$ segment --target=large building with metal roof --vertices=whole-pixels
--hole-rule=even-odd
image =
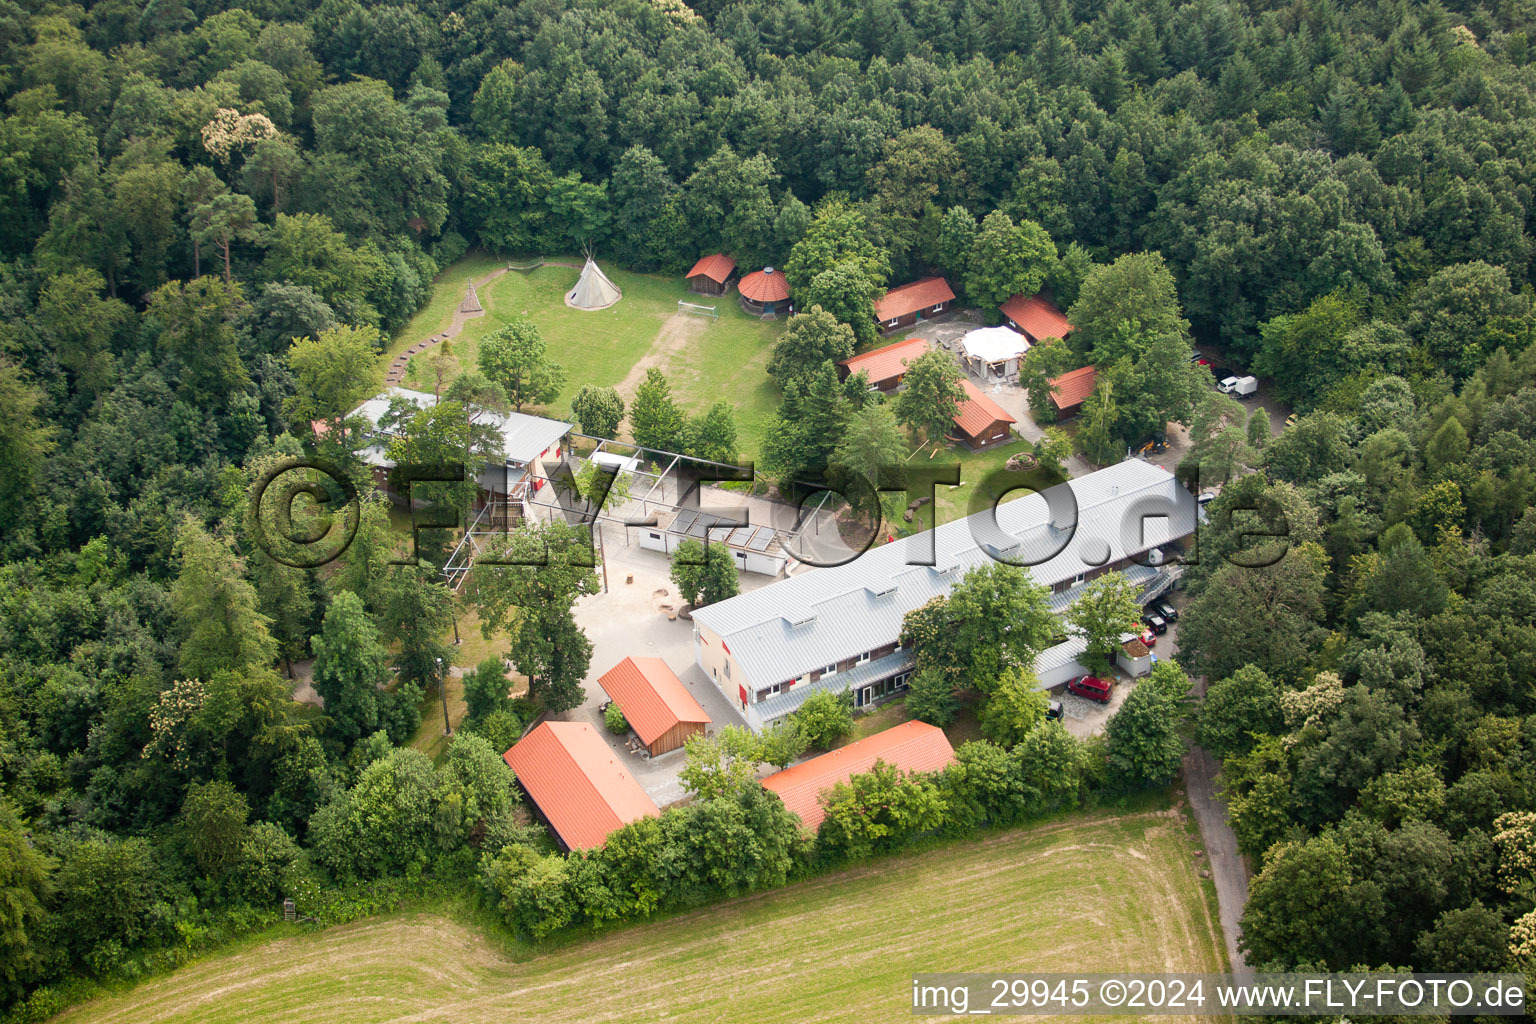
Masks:
[[[641,547],[670,554],[684,541],[691,539],[702,543],[723,544],[731,553],[737,569],[776,577],[785,569],[788,558],[777,530],[769,525],[738,525],[736,520],[694,509],[680,508],[659,514],[655,525],[640,527],[638,542]]]
[[[692,612],[698,664],[754,729],[764,729],[797,709],[811,693],[824,689],[852,693],[855,706],[863,707],[905,687],[913,666],[912,655],[898,644],[904,615],[936,596],[946,595],[967,571],[995,559],[1023,566],[1034,581],[1051,589],[1052,609],[1063,614],[1088,582],[1109,571],[1124,571],[1148,601],[1168,588],[1178,569],[1161,549],[1181,542],[1196,530],[1196,500],[1166,469],[1133,459],[988,510],[873,549],[843,566],[812,570]],[[1043,652],[1037,670],[1043,687],[1062,682],[1077,652],[1064,649]]]
[[[563,446],[574,425],[570,423],[518,412],[485,412],[479,421],[494,428],[500,436],[502,458],[489,463],[478,478],[482,501],[520,501],[526,497],[530,486],[539,487],[548,476],[546,470],[563,457]],[[374,468],[376,484],[389,492],[387,471],[395,465],[388,455],[388,446],[396,434],[385,426],[386,416],[395,405],[428,409],[439,400],[433,394],[399,387],[392,387],[358,406],[349,416],[364,419],[371,446],[359,454]]]
[[[539,724],[503,755],[521,786],[565,850],[602,847],[610,833],[639,818],[660,816],[657,807],[590,723],[546,721]]]

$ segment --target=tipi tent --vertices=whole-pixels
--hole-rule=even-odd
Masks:
[[[622,296],[621,290],[608,279],[589,255],[577,283],[565,296],[566,304],[574,308],[592,311],[604,309],[618,302]]]
[[[473,282],[469,282],[467,288],[467,292],[459,308],[459,312],[467,314],[484,312],[477,295]]]

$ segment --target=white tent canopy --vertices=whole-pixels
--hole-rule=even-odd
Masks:
[[[1004,326],[978,328],[966,334],[961,341],[967,358],[974,362],[991,366],[1002,364],[1004,374],[1018,371],[1017,362],[1030,347],[1030,343],[1022,334]]]
[[[586,310],[598,310],[606,308],[618,302],[622,296],[622,291],[606,277],[592,258],[588,256],[578,281],[565,297],[566,304],[574,308]]]

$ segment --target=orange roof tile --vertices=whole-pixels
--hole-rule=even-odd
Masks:
[[[966,391],[967,398],[958,403],[954,421],[965,434],[972,437],[978,436],[993,423],[1000,420],[1010,423],[1016,422],[1014,418],[987,396],[968,378],[962,378],[960,385]]]
[[[865,371],[872,384],[901,376],[905,371],[906,365],[929,350],[929,342],[920,338],[910,338],[902,341],[871,350],[844,360],[839,364],[847,368],[850,375]]]
[[[1052,394],[1052,399],[1059,410],[1080,404],[1093,392],[1096,381],[1096,367],[1089,365],[1069,372],[1048,381]]]
[[[649,745],[680,723],[710,724],[711,719],[663,659],[627,657],[599,679],[600,686],[618,705],[626,720],[643,742]]]
[[[609,833],[638,818],[659,816],[658,808],[591,725],[587,723],[543,721],[504,754],[504,758],[555,832],[570,849],[589,849],[603,846]]]
[[[729,257],[722,254],[718,253],[700,258],[685,277],[689,278],[702,275],[719,284],[724,284],[735,270],[736,262]]]
[[[955,295],[945,279],[941,277],[927,277],[890,290],[881,298],[874,303],[875,318],[883,322],[928,309],[936,305],[955,300]]]
[[[1048,338],[1064,338],[1073,328],[1061,311],[1039,294],[1027,297],[1017,293],[1000,306],[1000,311],[1036,341]]]
[[[770,302],[783,301],[789,297],[789,287],[782,273],[772,268],[766,268],[746,275],[738,283],[738,292],[747,299],[758,302]]]
[[[868,773],[877,760],[906,771],[936,772],[956,760],[953,749],[943,731],[920,721],[912,720],[788,768],[764,779],[763,786],[779,795],[788,809],[798,814],[807,828],[815,832],[825,815],[817,799],[822,792],[859,774]]]

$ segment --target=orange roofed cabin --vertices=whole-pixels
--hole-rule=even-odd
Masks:
[[[768,777],[762,783],[765,788],[778,794],[788,809],[798,815],[806,828],[814,833],[826,815],[818,799],[821,794],[856,775],[868,773],[878,760],[906,772],[935,772],[956,761],[954,750],[942,730],[917,720],[912,720],[796,765]]]
[[[603,846],[610,833],[639,818],[660,816],[658,808],[620,761],[618,756],[590,724],[575,722],[546,721],[538,725],[503,755],[540,817],[547,823],[564,850],[591,849]]]
[[[944,312],[957,298],[944,278],[936,276],[921,279],[891,290],[874,303],[875,318],[883,331],[888,331],[911,325]]]
[[[1072,331],[1072,326],[1056,306],[1039,294],[1031,296],[1016,294],[999,307],[1009,325],[1025,334],[1032,343],[1039,343],[1051,338],[1064,338]]]
[[[1057,419],[1063,419],[1074,415],[1080,411],[1083,404],[1092,393],[1096,382],[1096,368],[1090,364],[1047,381],[1050,391],[1050,403]]]
[[[954,421],[956,428],[955,438],[964,442],[976,451],[1011,439],[1012,429],[1015,419],[988,397],[967,377],[959,381],[967,397],[958,403]]]
[[[627,657],[601,677],[598,683],[624,714],[625,718],[652,756],[671,751],[683,746],[689,736],[704,732],[711,719],[663,659]]]
[[[929,342],[920,338],[911,338],[862,353],[838,363],[840,378],[844,380],[860,372],[866,373],[871,388],[886,393],[894,392],[900,386],[908,365],[929,350]]]
[[[696,293],[717,296],[725,294],[735,274],[736,265],[734,260],[723,254],[717,253],[700,258],[686,276],[689,290]]]

